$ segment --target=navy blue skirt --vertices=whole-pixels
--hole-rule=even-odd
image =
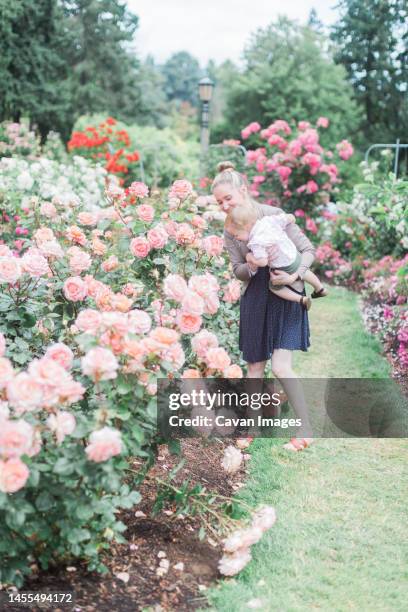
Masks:
[[[280,298],[269,290],[269,267],[258,268],[258,271],[251,279],[245,293],[241,298],[240,311],[239,347],[243,354],[243,359],[249,363],[255,363],[269,359],[275,349],[301,350],[305,352],[310,345],[310,336],[308,316],[307,310],[297,303]],[[290,287],[299,295],[305,295],[305,291],[299,292]]]

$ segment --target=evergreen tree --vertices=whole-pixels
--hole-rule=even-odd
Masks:
[[[198,106],[198,82],[203,75],[198,62],[192,55],[185,51],[174,53],[162,67],[162,71],[165,81],[165,92],[168,100],[175,100],[187,102],[194,106]]]
[[[336,61],[345,67],[349,80],[353,86],[356,98],[364,112],[364,118],[362,126],[367,142],[386,142],[393,141],[398,137],[406,139],[408,132],[408,102],[407,97],[408,67],[407,63],[408,51],[408,6],[405,0],[341,0],[338,6],[341,12],[340,20],[333,29],[332,38],[337,44]]]

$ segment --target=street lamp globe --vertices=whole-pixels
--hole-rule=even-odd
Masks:
[[[209,102],[211,101],[214,85],[213,81],[209,78],[205,77],[199,81],[199,96],[201,101],[204,102]]]

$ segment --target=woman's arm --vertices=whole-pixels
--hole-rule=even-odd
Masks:
[[[287,235],[292,241],[301,255],[301,262],[297,273],[302,280],[306,271],[309,269],[315,258],[315,247],[296,224],[291,224],[287,225],[286,231]]]

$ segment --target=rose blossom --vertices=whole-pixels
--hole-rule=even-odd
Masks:
[[[23,420],[9,420],[2,422],[0,430],[0,454],[5,458],[12,458],[19,457],[24,454],[28,454],[31,448],[33,440],[33,435],[34,431],[32,426],[27,422]]]
[[[83,374],[91,377],[96,382],[100,380],[107,380],[116,378],[119,365],[116,358],[110,350],[99,347],[88,350],[90,351],[81,359],[81,365]]]
[[[57,411],[57,414],[51,414],[47,419],[47,424],[51,431],[56,433],[57,444],[61,444],[66,436],[72,434],[75,429],[76,425],[76,420],[73,414],[66,411]]]
[[[149,243],[147,239],[143,236],[139,236],[131,240],[130,249],[132,253],[135,257],[144,258],[149,254],[151,248]]]
[[[123,449],[123,445],[120,432],[117,430],[107,427],[101,429],[93,432],[90,436],[89,443],[85,450],[89,460],[96,462],[100,462],[105,461],[121,453]]]
[[[188,287],[192,290],[199,294],[201,297],[206,298],[209,293],[216,293],[219,289],[219,285],[217,279],[211,273],[207,272],[203,275],[195,275],[191,276],[188,282]]]
[[[195,291],[187,290],[182,300],[181,305],[182,311],[186,313],[194,314],[199,315],[203,314],[204,310],[204,302],[202,298]]]
[[[318,128],[319,127],[327,128],[329,124],[329,119],[325,117],[319,117],[316,124]]]
[[[69,261],[70,271],[74,274],[79,274],[83,271],[88,270],[92,263],[92,259],[87,253],[76,247],[68,250],[68,254],[70,255]]]
[[[191,343],[192,348],[199,358],[204,359],[209,349],[218,347],[218,340],[215,334],[204,329],[192,338]]]
[[[95,237],[92,240],[92,251],[97,255],[101,256],[105,254],[107,250],[107,247],[99,238]]]
[[[164,228],[162,224],[159,224],[147,232],[147,238],[152,249],[153,248],[163,248],[167,244],[168,240],[168,235]]]
[[[223,371],[231,364],[231,360],[228,354],[225,349],[218,347],[213,348],[209,348],[206,353],[205,358],[204,358],[209,368],[218,370]]]
[[[14,377],[7,385],[7,397],[10,404],[20,414],[26,411],[32,411],[41,406],[43,401],[43,391],[42,387],[34,377],[25,372],[21,372]]]
[[[204,238],[202,242],[202,245],[208,256],[217,256],[221,255],[224,247],[224,243],[223,238],[215,235],[211,235]]]
[[[230,444],[224,451],[223,458],[221,462],[222,467],[228,474],[232,474],[238,471],[241,465],[243,458],[241,451],[235,447]]]
[[[78,221],[81,225],[90,226],[96,225],[98,218],[97,214],[91,213],[92,212],[83,211],[78,214]]]
[[[86,245],[87,241],[85,234],[83,232],[79,227],[75,226],[70,226],[66,232],[66,237],[72,242],[74,242],[82,246]]]
[[[87,297],[88,291],[86,282],[79,277],[75,276],[67,279],[64,283],[63,288],[63,292],[66,298],[70,301],[76,302],[81,301]]]
[[[45,354],[45,358],[49,358],[57,362],[61,366],[68,371],[72,366],[74,356],[72,350],[65,344],[60,342],[52,345],[48,348]]]
[[[248,563],[251,559],[251,554],[249,549],[239,549],[237,552],[231,555],[230,554],[226,554],[219,560],[218,567],[221,574],[229,576],[232,576],[240,572]]]
[[[12,251],[9,247],[4,244],[0,244],[0,257],[11,257],[13,256],[13,252]]]
[[[183,378],[189,379],[190,378],[196,379],[201,378],[201,375],[199,371],[195,369],[190,368],[185,370],[184,370],[181,376]]]
[[[128,326],[129,332],[137,334],[145,334],[149,332],[151,328],[152,323],[150,315],[146,312],[138,309],[131,310],[128,315]]]
[[[112,255],[106,260],[102,263],[102,268],[104,272],[108,272],[113,271],[118,268],[119,264],[119,260],[116,256]]]
[[[84,309],[79,313],[75,323],[79,330],[88,333],[96,334],[102,322],[102,316],[100,312],[96,310],[92,309]]]
[[[241,367],[236,364],[232,364],[224,370],[223,374],[224,378],[231,378],[229,379],[241,378],[243,377],[243,373]]]
[[[205,297],[204,312],[207,314],[214,314],[218,311],[220,304],[218,296],[216,293],[210,293]]]
[[[14,493],[22,488],[26,483],[29,476],[29,468],[18,458],[14,458],[7,461],[0,461],[0,490],[5,493]]]
[[[229,303],[233,303],[240,299],[241,287],[239,280],[233,279],[227,285],[224,290],[223,300]]]
[[[180,223],[177,227],[175,234],[177,244],[182,245],[191,245],[195,240],[195,234],[193,228],[187,223]]]
[[[179,328],[182,333],[194,333],[198,332],[202,324],[202,319],[200,315],[179,311],[177,317],[177,323]]]
[[[48,263],[46,258],[42,255],[38,248],[31,248],[27,251],[21,259],[21,263],[23,271],[27,273],[33,277],[39,277],[44,275],[48,273],[49,269]]]
[[[142,182],[135,181],[134,180],[129,187],[129,193],[134,196],[139,198],[143,198],[148,196],[149,190],[147,186]]]
[[[252,526],[247,528],[238,530],[232,533],[229,537],[224,540],[223,547],[225,551],[229,553],[233,553],[243,548],[246,549],[259,541],[263,535],[263,531],[258,527]]]
[[[142,204],[136,208],[136,213],[140,220],[144,221],[149,223],[153,221],[154,216],[155,212],[153,207],[147,204]]]
[[[169,328],[163,327],[157,327],[150,332],[149,336],[153,339],[160,344],[167,346],[174,344],[179,338],[179,333],[175,330]]]
[[[56,240],[51,240],[53,241],[48,241],[44,242],[39,245],[39,249],[42,255],[49,258],[53,257],[55,258],[59,258],[63,257],[64,253],[63,249],[60,245]]]
[[[181,200],[181,201],[185,200],[188,196],[192,194],[193,189],[192,185],[189,181],[181,179],[182,180],[176,180],[173,184],[170,190],[169,195],[170,198],[177,198]]]
[[[3,357],[5,353],[6,349],[6,340],[3,334],[0,331],[0,357]]]
[[[182,347],[180,343],[176,342],[167,348],[168,349],[163,350],[161,356],[163,361],[167,361],[173,366],[175,370],[179,370],[183,365],[185,361],[185,355]]]
[[[261,508],[254,513],[253,517],[252,526],[261,529],[262,531],[266,531],[272,527],[276,520],[276,512],[274,508],[270,506],[266,506]]]
[[[20,262],[16,257],[10,256],[2,256],[0,259],[0,283],[8,283],[13,284],[17,282],[20,277],[22,273],[22,268]]]
[[[4,388],[12,379],[14,376],[14,371],[11,362],[6,358],[0,356],[0,389]]]
[[[164,279],[163,284],[163,289],[164,293],[167,297],[176,301],[181,302],[183,298],[187,291],[187,284],[183,277],[179,275],[175,274],[170,274]]]
[[[52,230],[52,229],[45,227],[39,227],[41,228],[37,229],[33,236],[35,241],[36,241],[37,245],[41,245],[42,243],[55,240],[55,236]]]
[[[40,209],[40,213],[45,216],[49,218],[55,218],[57,214],[57,210],[55,206],[50,202],[43,202],[41,205]]]

